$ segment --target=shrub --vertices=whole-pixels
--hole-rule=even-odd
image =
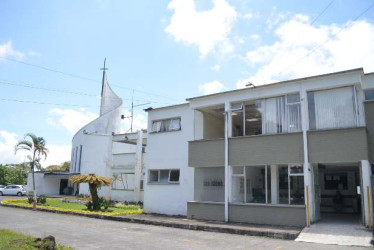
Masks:
[[[87,210],[88,210],[92,211],[93,209],[93,203],[90,201],[85,204],[87,208]]]
[[[45,205],[47,201],[47,197],[44,195],[39,195],[41,196],[37,197],[37,204]]]
[[[34,200],[33,196],[31,196],[29,195],[27,199],[28,203],[31,204],[32,204]]]

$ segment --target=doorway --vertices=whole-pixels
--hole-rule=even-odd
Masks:
[[[66,187],[67,189],[68,185],[68,179],[61,179],[60,182],[60,186],[59,193],[60,195],[64,195],[64,191]]]

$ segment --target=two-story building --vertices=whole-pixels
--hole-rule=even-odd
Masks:
[[[225,221],[294,226],[303,226],[319,220],[322,213],[344,213],[361,216],[362,223],[368,226],[372,224],[372,204],[371,165],[374,161],[374,73],[365,74],[362,68],[257,86],[187,99],[187,103],[178,105],[147,110],[148,118],[147,153],[144,157],[145,170],[144,207],[146,212],[186,215],[190,218]]]

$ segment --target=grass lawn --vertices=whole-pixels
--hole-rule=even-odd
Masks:
[[[9,230],[0,229],[0,250],[17,250],[21,249],[24,250],[29,250],[40,249],[41,244],[40,242],[36,243],[35,238],[22,234],[17,233]],[[61,250],[72,250],[72,248],[59,244],[57,244],[56,249]]]
[[[139,214],[144,213],[140,206],[134,205],[130,205],[118,207],[109,207],[109,211],[91,211],[87,210],[86,206],[81,204],[64,202],[60,201],[60,198],[47,198],[47,202],[46,205],[38,205],[37,207],[50,209],[59,211],[76,212],[84,214],[98,214],[103,215],[114,216],[128,214]],[[24,206],[33,207],[27,201],[27,199],[11,200],[9,199],[1,201],[5,204],[20,205]]]

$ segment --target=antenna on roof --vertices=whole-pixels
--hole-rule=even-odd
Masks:
[[[255,88],[256,86],[252,83],[248,81],[248,83],[244,86],[249,87],[251,87]]]

